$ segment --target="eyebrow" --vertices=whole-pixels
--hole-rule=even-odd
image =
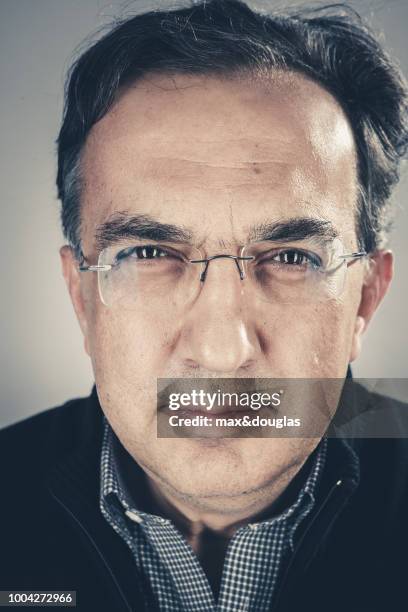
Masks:
[[[308,239],[316,239],[321,242],[328,242],[333,240],[339,236],[339,232],[331,222],[325,219],[309,217],[296,217],[290,219],[273,222],[265,222],[250,228],[249,235],[249,241],[298,241]]]
[[[95,235],[96,246],[100,250],[126,239],[140,239],[156,241],[164,241],[176,243],[192,243],[194,233],[184,228],[176,225],[159,222],[149,215],[138,214],[136,215],[130,215],[126,211],[114,213],[105,222],[98,226]]]
[[[126,210],[112,214],[107,220],[97,227],[95,234],[96,247],[100,250],[126,239],[135,239],[150,240],[158,242],[163,241],[174,243],[192,244],[196,242],[194,232],[181,226],[160,222],[149,215],[140,214],[130,215]],[[250,227],[248,233],[248,241],[297,241],[314,238],[321,242],[331,241],[339,236],[338,232],[331,222],[325,219],[309,217],[297,217],[273,222],[267,221]]]

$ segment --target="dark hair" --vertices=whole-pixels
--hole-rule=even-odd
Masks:
[[[65,235],[78,256],[80,252],[80,154],[89,131],[110,109],[119,90],[148,73],[182,73],[206,75],[233,76],[240,73],[264,74],[277,69],[285,69],[303,73],[329,91],[338,101],[349,119],[355,138],[358,160],[358,180],[360,195],[357,205],[356,230],[360,245],[370,253],[381,245],[389,223],[387,200],[399,177],[399,167],[408,145],[408,99],[407,86],[399,70],[355,11],[343,4],[267,14],[255,12],[238,0],[206,0],[178,10],[147,12],[122,21],[87,50],[72,67],[67,82],[63,123],[58,139],[58,195],[62,202],[62,223]]]

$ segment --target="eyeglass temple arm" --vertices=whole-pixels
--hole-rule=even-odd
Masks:
[[[361,252],[357,252],[341,255],[338,257],[346,262],[349,258],[351,261],[347,263],[347,265],[351,265],[357,261],[359,259],[367,256],[369,254],[368,253],[364,251],[359,251]]]
[[[84,265],[84,263],[87,259],[81,251],[80,254],[80,259],[78,268],[80,272],[109,271],[114,266],[111,264],[107,264],[101,265],[97,264],[93,265]]]
[[[103,265],[90,265],[88,266],[80,265],[78,269],[82,272],[86,272],[87,271],[92,272],[97,271],[95,272],[102,271],[106,271],[111,270],[113,266],[110,264],[107,264]]]

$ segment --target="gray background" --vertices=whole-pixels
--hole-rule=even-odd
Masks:
[[[1,388],[0,427],[76,396],[88,394],[92,384],[91,366],[83,349],[81,335],[60,272],[58,249],[63,242],[59,226],[59,210],[54,183],[56,162],[54,141],[58,132],[62,109],[62,95],[64,76],[75,51],[86,36],[117,17],[169,2],[139,0],[135,2],[107,2],[100,0],[0,0],[0,78],[1,88],[0,125],[1,252],[0,381]],[[390,292],[367,334],[363,354],[354,367],[354,373],[361,377],[408,378],[407,321],[408,275],[406,271],[407,255],[408,212],[405,200],[408,182],[406,173],[394,197],[398,210],[392,244],[396,257],[396,278]],[[374,28],[382,30],[385,44],[399,60],[408,75],[407,38],[408,0],[366,1],[352,4],[369,18]],[[268,5],[265,0],[252,3],[257,6]]]

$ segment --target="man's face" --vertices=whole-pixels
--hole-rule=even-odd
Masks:
[[[239,246],[247,242],[249,228],[299,218],[313,218],[331,223],[349,253],[358,250],[355,228],[356,188],[356,161],[353,134],[339,104],[322,88],[299,76],[281,75],[266,86],[247,81],[180,76],[147,78],[123,93],[109,113],[92,128],[83,153],[82,248],[89,262],[96,263],[98,254],[95,232],[118,213],[148,216],[159,223],[176,225],[188,231],[206,256],[221,253],[238,254]],[[213,260],[198,297],[183,308],[168,299],[149,301],[141,296],[135,311],[106,306],[99,300],[96,273],[80,275],[82,301],[75,304],[93,366],[101,406],[123,445],[151,476],[174,493],[207,509],[254,507],[281,475],[303,464],[317,440],[279,439],[240,439],[206,442],[195,439],[156,439],[156,382],[158,378],[224,377],[323,378],[344,377],[349,362],[356,358],[361,321],[358,312],[362,294],[363,264],[350,265],[344,291],[338,299],[282,305],[263,301],[243,290],[244,284],[230,259]]]

